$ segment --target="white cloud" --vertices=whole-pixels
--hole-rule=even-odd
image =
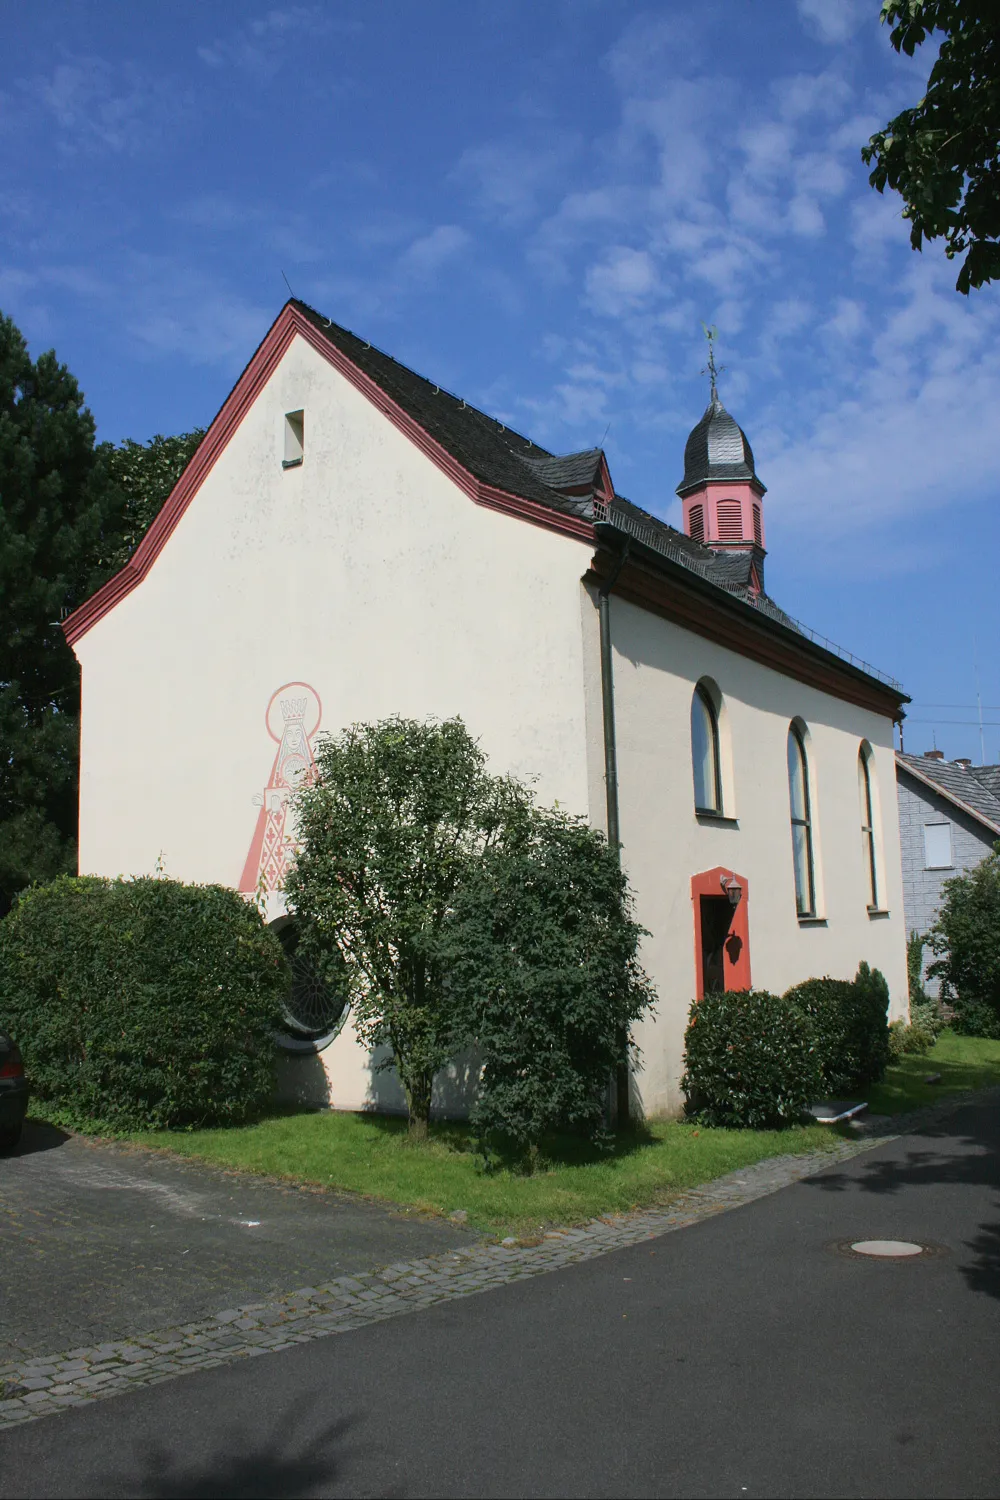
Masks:
[[[1000,407],[1000,307],[967,308],[952,292],[948,272],[941,264],[916,262],[900,279],[900,302],[890,308],[867,351],[839,369],[841,390],[827,389],[822,407],[813,402],[813,417],[802,424],[802,410],[792,412],[793,435],[783,440],[772,433],[768,449],[758,441],[761,468],[770,487],[769,505],[786,533],[822,537],[824,546],[848,539],[852,546],[890,524],[905,524],[907,537],[922,515],[972,501],[996,484],[992,443],[982,439],[995,428],[995,413]],[[826,328],[858,339],[866,329],[859,306],[842,300]]]
[[[535,213],[544,195],[566,170],[580,144],[575,138],[563,137],[557,140],[492,143],[466,149],[460,157],[453,174],[456,181],[469,186],[479,207],[490,217],[514,224],[521,223]]]
[[[868,318],[864,309],[858,301],[840,296],[836,302],[834,312],[823,325],[822,331],[831,337],[844,342],[849,342],[858,338],[868,326]]]
[[[849,40],[854,33],[871,15],[871,8],[867,0],[796,0],[799,16],[807,29],[828,45],[841,45]]]
[[[169,122],[175,128],[188,109],[183,91],[171,87],[162,79],[147,77],[130,65],[114,67],[98,56],[82,56],[61,61],[49,74],[21,80],[18,88],[33,109],[43,111],[57,127],[57,149],[65,156],[107,151],[123,155],[135,155],[160,139]]]
[[[806,237],[815,237],[823,234],[826,227],[823,215],[815,200],[803,194],[798,194],[789,205],[788,216],[789,227],[795,235]]]
[[[738,144],[746,158],[746,171],[750,177],[759,181],[772,182],[778,177],[786,175],[791,167],[793,155],[794,133],[788,125],[778,121],[765,120],[751,126],[746,126],[739,131]]]
[[[196,49],[197,56],[203,64],[214,69],[233,67],[257,74],[272,74],[294,54],[293,46],[300,48],[331,32],[350,34],[362,30],[360,23],[331,16],[326,8],[318,5],[293,5],[275,8],[237,28],[228,35]]]
[[[599,264],[591,267],[586,276],[586,293],[591,307],[598,313],[614,316],[645,301],[657,285],[658,278],[654,263],[648,252],[621,246],[612,246]]]
[[[400,269],[408,274],[420,277],[431,275],[453,259],[471,243],[471,237],[465,229],[452,223],[439,226],[414,241],[400,258]]]

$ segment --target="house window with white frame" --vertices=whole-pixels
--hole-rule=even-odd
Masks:
[[[947,822],[924,824],[925,869],[948,869],[953,868],[951,825]]]

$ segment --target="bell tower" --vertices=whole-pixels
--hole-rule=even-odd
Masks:
[[[718,369],[714,357],[715,329],[705,329],[709,344],[710,402],[704,414],[690,434],[685,447],[683,478],[676,491],[683,504],[684,532],[718,554],[741,554],[748,560],[748,586],[763,592],[763,562],[766,554],[762,499],[767,490],[756,474],[751,446],[741,428],[724,407],[717,392]]]

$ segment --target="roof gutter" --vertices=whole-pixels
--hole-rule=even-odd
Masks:
[[[610,594],[624,567],[630,551],[630,540],[627,536],[611,572],[599,588],[600,655],[603,717],[607,833],[608,845],[620,866],[621,854],[612,646],[610,608]],[[630,1117],[630,1090],[628,1060],[617,1066],[615,1079],[616,1119],[619,1128],[627,1127]],[[627,1058],[628,1038],[627,1033],[621,1039],[623,1055]]]

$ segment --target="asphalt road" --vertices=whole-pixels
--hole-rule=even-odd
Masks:
[[[0,1438],[0,1496],[70,1496],[995,1496],[1000,1495],[1000,1110],[969,1108],[932,1133],[904,1138],[779,1193],[660,1239],[561,1271],[257,1359],[187,1377],[14,1429]],[[842,1253],[843,1241],[885,1237],[930,1242],[941,1252],[905,1262],[870,1262]]]

